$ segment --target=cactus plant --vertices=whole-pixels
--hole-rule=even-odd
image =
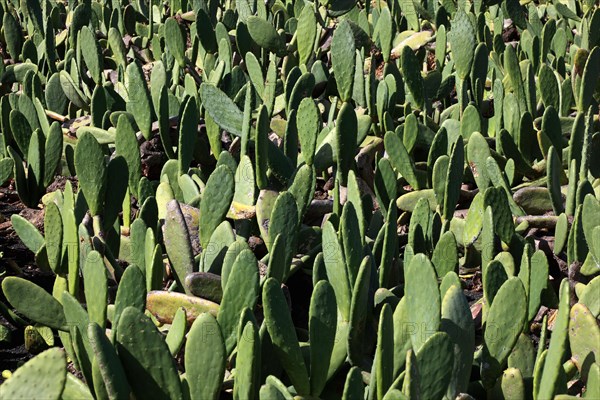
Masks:
[[[64,351],[58,348],[51,348],[40,354],[20,367],[2,386],[0,393],[7,398],[27,398],[42,397],[52,399],[57,399],[61,398],[67,377],[66,366],[66,357]],[[30,385],[29,380],[34,376],[38,377],[38,385]]]
[[[400,0],[380,3],[323,0],[312,2],[200,1],[59,3],[29,1],[3,3],[0,77],[0,255],[5,303],[0,303],[0,314],[11,324],[0,328],[2,345],[17,346],[22,335],[31,354],[53,347],[14,372],[0,387],[0,397],[99,398],[147,397],[256,399],[261,398],[542,398],[596,395],[599,385],[596,347],[600,261],[600,169],[595,161],[599,148],[598,120],[599,10],[593,2],[450,2]]]
[[[116,341],[119,357],[123,365],[134,394],[141,395],[145,393],[158,393],[175,398],[181,398],[181,386],[174,363],[170,356],[167,345],[161,337],[159,332],[149,318],[133,307],[129,307],[124,310],[119,322]],[[147,378],[142,381],[131,379],[136,376],[144,376]],[[143,342],[144,346],[135,345]]]
[[[203,313],[193,322],[188,338],[188,343],[186,346],[186,373],[186,381],[189,386],[189,396],[193,399],[217,398],[225,371],[226,354],[225,349],[225,344],[216,320],[211,314]],[[211,366],[209,375],[206,374],[206,366]],[[204,355],[200,359],[198,355]]]

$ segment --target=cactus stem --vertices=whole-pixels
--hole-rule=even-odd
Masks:
[[[95,235],[104,241],[104,233],[102,229],[102,216],[100,215],[96,215],[94,216],[93,217],[93,230]]]
[[[123,219],[123,227],[129,229],[129,228],[131,224],[131,197],[130,190],[128,187],[123,201],[123,213],[122,211]]]
[[[341,204],[340,193],[339,178],[335,179],[333,193],[333,199],[334,197],[333,204],[333,213],[337,215],[341,215]]]
[[[567,379],[572,380],[575,375],[578,371],[577,366],[573,361],[573,359],[568,359],[562,366],[565,372]]]

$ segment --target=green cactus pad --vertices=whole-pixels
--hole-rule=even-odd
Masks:
[[[547,65],[543,64],[540,69],[539,74],[539,86],[541,97],[543,102],[546,107],[552,106],[556,109],[559,109],[560,94],[559,85],[557,78],[551,68]]]
[[[223,297],[217,318],[225,343],[227,354],[230,354],[237,342],[237,328],[240,312],[245,308],[253,309],[259,295],[259,272],[256,258],[252,252],[248,249],[240,252],[236,258],[229,275],[223,293]]]
[[[15,309],[28,318],[43,325],[56,329],[65,331],[68,329],[66,320],[62,305],[51,295],[37,285],[25,279],[16,277],[6,277],[2,282],[2,289],[6,298]]]
[[[110,398],[118,398],[127,397],[131,394],[131,389],[127,380],[124,369],[112,344],[105,334],[103,329],[95,323],[90,323],[87,331],[91,345],[93,349],[106,392]]]
[[[348,357],[353,364],[361,364],[364,360],[364,339],[366,332],[366,325],[368,316],[369,286],[369,282],[371,278],[372,262],[371,258],[367,256],[363,260],[358,271],[358,274],[353,288],[350,308],[349,325],[351,328],[348,333],[347,340],[347,351]],[[333,286],[335,292],[335,284],[333,280],[330,280]],[[340,301],[336,296],[336,302]]]
[[[465,79],[471,70],[471,64],[473,60],[476,41],[475,33],[468,14],[467,15],[460,7],[451,25],[452,29],[448,35],[457,74],[460,79]]]
[[[328,220],[323,227],[323,233],[322,242],[326,244],[323,248],[323,255],[328,278],[334,290],[338,308],[342,316],[345,320],[349,319],[352,294],[350,288],[348,273],[344,258],[343,251],[334,227]]]
[[[449,231],[442,234],[433,252],[431,260],[436,270],[438,277],[443,278],[448,272],[455,271],[456,267],[458,264],[457,243],[454,234]]]
[[[136,308],[128,307],[123,312],[119,321],[116,338],[116,345],[119,356],[134,395],[142,398],[146,397],[163,396],[167,398],[182,399],[181,385],[174,361],[171,357],[168,347],[161,334],[149,318]]]
[[[561,179],[563,173],[560,159],[553,145],[551,146],[548,153],[547,173],[548,177],[548,188],[552,202],[552,206],[556,215],[559,215],[564,210],[562,196],[560,189]]]
[[[528,320],[531,321],[536,316],[542,301],[543,292],[548,288],[548,281],[549,267],[546,254],[543,251],[539,250],[535,252],[531,258],[531,269],[529,281],[528,296]]]
[[[441,299],[443,299],[450,288],[454,286],[458,288],[462,288],[462,284],[456,272],[448,272],[442,279],[440,285],[440,289]]]
[[[524,187],[514,192],[513,198],[517,205],[521,207],[525,212],[531,215],[543,215],[548,211],[552,210],[552,202],[550,192],[547,187]],[[563,200],[562,194],[558,194],[561,201]]]
[[[219,304],[222,300],[223,292],[221,282],[221,276],[207,272],[193,272],[195,273],[188,274],[185,279],[185,285],[193,296],[201,297]]]
[[[311,394],[319,397],[327,381],[327,375],[337,327],[337,309],[334,292],[330,284],[325,281],[320,281],[314,288],[311,300],[309,316],[310,354],[310,376]]]
[[[379,39],[381,46],[384,62],[388,62],[391,55],[393,42],[393,37],[394,33],[393,30],[394,26],[392,22],[392,17],[389,8],[382,8],[381,13],[377,21],[377,25],[376,29],[379,35]]]
[[[473,349],[475,344],[474,327],[473,321],[467,300],[459,286],[451,286],[444,295],[441,307],[441,321],[440,330],[446,333],[451,340],[454,351],[453,366],[451,376],[446,394],[450,399],[460,393],[464,393],[467,389],[469,381],[469,373],[473,359]]]
[[[321,121],[317,106],[313,100],[309,98],[306,98],[301,101],[296,114],[296,122],[298,129],[298,136],[301,147],[301,151],[305,161],[308,165],[312,165],[316,147],[317,139],[321,126]]]
[[[413,256],[410,262],[406,267],[405,272],[405,296],[407,296],[407,303],[409,320],[417,328],[411,334],[413,347],[418,353],[428,338],[439,328],[440,320],[440,297],[435,270],[429,259],[423,254],[418,254]]]
[[[88,313],[91,321],[96,323],[103,328],[106,326],[106,309],[108,302],[108,292],[107,271],[103,261],[103,257],[98,252],[94,250],[87,255],[83,269],[84,289]]]
[[[140,152],[135,132],[130,119],[123,115],[118,118],[117,131],[115,138],[115,145],[117,153],[123,156],[127,163],[129,178],[129,187],[130,191],[134,196],[138,197],[138,185],[142,175],[142,169]]]
[[[582,215],[583,219],[582,222],[584,234],[590,251],[594,256],[597,264],[600,263],[600,242],[595,237],[599,234],[595,231],[600,224],[600,203],[593,195],[589,194],[585,196],[583,203]]]
[[[9,158],[2,158],[4,159],[0,159],[0,184],[4,184],[8,179],[12,177],[14,165],[14,163],[13,159]]]
[[[557,318],[555,322],[554,329],[555,335],[553,333],[543,367],[543,371],[541,375],[537,397],[541,399],[544,398],[551,398],[559,385],[560,375],[562,368],[562,361],[567,347],[568,337],[569,313],[570,309],[569,304],[570,295],[569,284],[567,280],[562,280],[560,288],[560,301]]]
[[[108,31],[108,46],[111,50],[117,62],[122,68],[126,68],[127,59],[126,58],[126,49],[121,36],[119,30],[112,26]]]
[[[315,190],[316,180],[316,172],[313,166],[306,165],[302,165],[296,172],[293,180],[288,190],[295,198],[297,205],[299,221],[302,221],[303,217],[313,198]]]
[[[178,22],[173,18],[167,18],[164,25],[165,35],[165,42],[167,47],[173,55],[180,67],[184,67],[186,63],[185,62],[185,57],[184,53],[185,49],[185,39]]]
[[[193,258],[192,245],[189,238],[188,230],[185,219],[179,204],[176,200],[171,200],[167,205],[167,214],[165,219],[164,232],[164,244],[175,273],[175,277],[181,284],[186,276],[193,271],[195,263]]]
[[[268,184],[268,157],[269,141],[268,136],[269,132],[267,107],[261,106],[259,110],[258,115],[255,138],[256,179],[258,188],[262,190],[267,188]]]
[[[384,304],[380,314],[378,331],[377,336],[377,345],[375,355],[375,360],[374,365],[376,382],[371,382],[376,384],[378,398],[383,398],[390,387],[392,383],[394,349],[393,342],[393,321],[391,308],[389,304]]]
[[[45,242],[44,238],[34,225],[26,219],[17,214],[13,214],[11,217],[11,221],[13,228],[28,249],[33,252],[36,253],[44,246]]]
[[[350,285],[352,290],[356,279],[363,256],[361,236],[360,238],[359,233],[360,231],[358,217],[353,203],[347,202],[343,207],[340,225],[340,234],[347,266]]]
[[[503,242],[509,243],[514,233],[514,224],[512,220],[512,215],[505,192],[503,188],[496,188],[490,187],[485,191],[484,198],[484,207],[492,206],[493,212],[495,231]]]
[[[464,149],[462,137],[460,135],[455,144],[450,157],[450,162],[447,169],[446,184],[442,216],[447,220],[452,219],[454,211],[460,195],[460,188],[464,167]]]
[[[600,313],[600,300],[595,294],[600,286],[600,277],[596,277],[589,282],[586,286],[585,290],[579,297],[579,302],[584,305],[589,309],[593,316],[597,317]]]
[[[299,62],[302,64],[307,64],[313,53],[314,44],[317,37],[317,19],[314,10],[310,7],[304,7],[298,18],[297,34],[302,40],[298,41],[298,48]]]
[[[349,101],[352,96],[353,82],[355,66],[355,41],[349,21],[343,21],[335,29],[331,45],[331,52],[332,64],[340,97],[344,102]]]
[[[478,187],[481,192],[484,192],[490,184],[488,174],[487,176],[486,160],[491,155],[490,152],[489,147],[483,136],[478,132],[473,132],[469,138],[467,146],[467,152],[466,157]]]
[[[103,65],[100,48],[93,31],[86,26],[83,26],[79,34],[79,41],[83,58],[92,78],[97,85],[101,85],[102,81]]]
[[[298,219],[294,217],[298,215],[298,210],[296,200],[291,192],[283,192],[278,197],[274,204],[269,223],[268,232],[268,236],[266,241],[267,249],[271,248],[276,236],[280,234],[286,238],[287,247],[286,248],[286,257],[285,262],[290,264],[292,255],[295,251],[295,247],[298,228]],[[285,270],[285,277],[290,269],[286,266],[284,266]]]
[[[579,96],[577,96],[577,106],[579,111],[583,112],[587,111],[592,99],[593,94],[595,90],[598,79],[597,71],[600,69],[600,48],[596,47],[591,50],[588,56],[583,70],[581,87],[579,91]]]
[[[352,367],[348,372],[344,386],[343,394],[342,398],[345,400],[360,400],[364,399],[364,386],[361,374],[361,370],[357,367]]]
[[[420,180],[417,175],[413,159],[409,155],[402,141],[396,133],[392,132],[387,132],[384,139],[385,147],[390,159],[390,161],[395,170],[402,174],[402,175],[415,190],[418,190],[423,188]]]
[[[518,368],[524,378],[532,378],[534,369],[536,354],[532,340],[526,335],[522,333],[519,337],[516,344],[508,358],[508,368]]]
[[[266,277],[272,277],[280,281],[284,282],[287,274],[289,271],[289,263],[290,255],[287,249],[287,242],[286,237],[279,233],[271,246],[271,250],[269,253],[269,262]]]
[[[420,395],[424,398],[430,399],[441,398],[446,391],[451,378],[454,360],[453,343],[449,336],[443,332],[436,332],[426,340],[421,348],[416,354],[416,358],[419,376]]]
[[[496,260],[493,260],[483,267],[483,271],[484,293],[485,303],[487,307],[493,305],[493,300],[501,286],[508,280],[508,277],[505,268],[501,262]]]
[[[11,12],[5,12],[3,16],[3,26],[4,34],[8,52],[13,60],[18,60],[20,54],[22,49],[23,42],[23,38],[20,25],[19,24]]]
[[[303,359],[287,304],[280,286],[279,282],[272,278],[268,278],[263,287],[262,300],[265,316],[265,322],[276,353],[288,375],[297,393],[310,394],[310,384],[307,369]]]
[[[507,399],[510,398],[525,398],[525,385],[522,374],[520,370],[515,368],[509,368],[504,371],[501,381],[501,387],[502,397]]]
[[[63,136],[62,131],[58,122],[54,122],[50,127],[46,138],[44,152],[44,171],[43,186],[46,187],[50,185],[54,180],[55,176],[63,154]],[[0,161],[0,175],[2,169],[1,165],[3,161]],[[0,182],[2,182],[2,177],[0,176]]]
[[[260,368],[260,339],[259,332],[254,322],[248,321],[244,326],[240,338],[238,338],[238,353],[236,361],[236,374],[234,386],[234,399],[238,400],[247,399],[251,400],[257,398],[259,390]]]
[[[31,399],[36,398],[53,399],[57,400],[61,398],[65,384],[67,372],[66,367],[67,362],[65,352],[58,348],[51,348],[33,358],[16,370],[9,379],[0,386],[0,397],[7,399]]]
[[[279,55],[285,51],[285,44],[282,38],[271,24],[264,19],[257,16],[251,16],[247,18],[246,24],[251,37],[259,46],[274,53]]]
[[[482,366],[482,374],[493,374],[500,373],[499,367],[504,364],[510,353],[518,338],[526,318],[527,313],[526,294],[521,280],[515,277],[512,277],[505,281],[496,294],[487,315],[484,336],[487,354],[489,354],[490,360],[486,365]]]
[[[404,375],[404,379],[402,383],[402,392],[406,394],[410,398],[414,398],[420,396],[420,379],[417,362],[415,354],[411,348],[406,353],[405,361],[406,365]]]
[[[206,247],[207,251],[202,253],[201,264],[200,269],[205,272],[220,273],[222,265],[228,246],[235,241],[235,235],[228,221],[223,221],[214,231]]]
[[[185,358],[186,380],[188,382],[190,393],[190,399],[218,399],[225,372],[226,358],[225,344],[219,328],[219,325],[213,315],[206,313],[202,313],[191,326],[187,339],[185,351],[186,356]]]
[[[29,142],[31,138],[32,133],[32,129],[27,119],[23,113],[17,110],[12,110],[9,115],[10,121],[10,128],[12,135],[19,150],[21,154],[26,155],[29,147]]]
[[[235,135],[241,136],[243,123],[243,113],[229,97],[214,85],[209,83],[202,83],[199,91],[203,106],[215,122],[223,129]]]
[[[210,175],[202,195],[202,201],[200,207],[200,226],[199,231],[201,244],[204,249],[209,242],[211,234],[223,220],[229,209],[234,196],[234,174],[227,166],[221,165]]]
[[[79,180],[79,184],[84,195],[92,215],[97,215],[103,212],[104,204],[104,200],[107,184],[107,175],[103,151],[101,146],[91,133],[85,132],[78,140],[75,150],[75,166]]]
[[[133,307],[141,311],[145,309],[146,296],[145,283],[143,274],[139,268],[134,265],[125,269],[118,286],[114,304],[114,314],[112,319],[113,325],[118,323],[121,313],[128,307]]]
[[[127,89],[129,97],[127,104],[127,110],[133,114],[135,121],[143,135],[148,140],[151,138],[152,130],[153,109],[151,96],[148,87],[141,65],[137,61],[130,63],[127,67],[126,72],[129,78]]]
[[[195,98],[191,97],[186,104],[182,114],[179,129],[178,158],[179,174],[186,174],[193,159],[193,151],[197,139],[198,111]]]
[[[343,103],[336,120],[335,139],[335,152],[338,170],[337,172],[340,185],[347,186],[347,176],[355,153],[358,124],[355,111],[349,103]]]
[[[409,46],[405,46],[402,50],[401,61],[401,68],[405,82],[410,91],[415,108],[422,108],[424,104],[424,82],[420,72],[422,68],[420,68],[418,60],[413,51]]]
[[[599,345],[600,341],[600,329],[594,317],[588,308],[584,304],[577,303],[570,309],[569,330],[569,342],[571,353],[571,358],[576,365],[584,380],[587,378],[592,360],[597,358],[600,351]]]

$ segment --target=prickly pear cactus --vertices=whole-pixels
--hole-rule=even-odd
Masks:
[[[334,398],[353,399],[556,398],[600,396],[597,319],[600,312],[600,128],[600,10],[593,0],[498,2],[322,0],[316,1],[99,1],[65,2],[25,0],[1,3],[0,68],[0,272],[2,283],[0,342],[10,352],[25,338],[24,349],[33,355],[51,347],[18,369],[10,364],[0,387],[0,398],[183,398],[187,399]]]
[[[38,355],[23,365],[14,372],[7,381],[0,386],[0,394],[2,398],[11,399],[43,398],[52,399],[60,399],[65,386],[67,372],[66,367],[66,356],[64,351],[58,348],[51,348]]]

